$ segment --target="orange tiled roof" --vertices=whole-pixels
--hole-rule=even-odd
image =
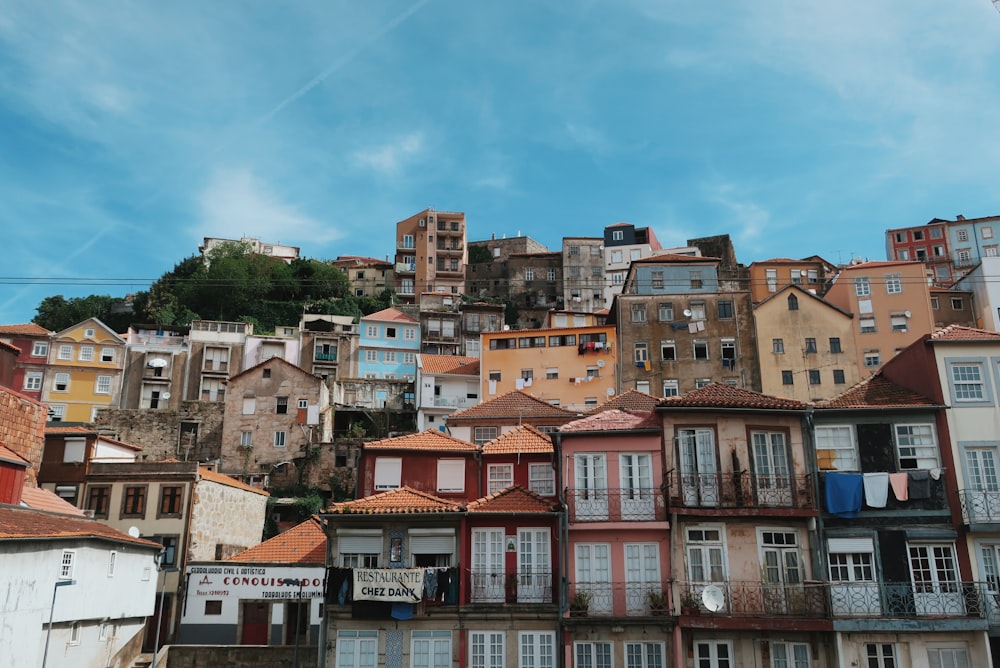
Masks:
[[[433,374],[458,374],[478,376],[480,371],[480,358],[429,354],[421,354],[422,372]]]
[[[661,420],[652,412],[638,412],[634,413],[613,409],[572,421],[560,427],[560,432],[579,432],[612,431],[651,429],[662,429]]]
[[[464,418],[507,418],[530,417],[573,417],[575,413],[541,400],[521,390],[515,390],[449,415],[447,419],[452,420]]]
[[[71,434],[77,435],[82,434],[96,434],[95,430],[77,425],[75,426],[60,426],[46,427],[45,431],[46,435]]]
[[[630,389],[625,392],[619,394],[598,407],[589,411],[592,414],[602,412],[611,409],[617,409],[631,411],[649,412],[654,410],[659,400],[653,396],[634,389]]]
[[[815,403],[816,409],[865,408],[930,408],[940,406],[935,401],[918,393],[898,385],[884,377],[880,372],[873,376],[865,379],[837,396]]]
[[[80,517],[86,517],[83,511],[69,503],[54,493],[41,488],[35,487],[24,486],[21,499],[23,505],[30,509]]]
[[[809,408],[807,404],[794,400],[766,395],[741,388],[734,387],[718,383],[712,383],[702,388],[677,396],[668,397],[660,400],[658,409],[681,407],[686,408],[735,408],[803,411]]]
[[[553,453],[552,439],[546,434],[541,432],[532,425],[523,424],[502,434],[498,437],[482,445],[482,454],[545,453]]]
[[[477,446],[444,433],[433,429],[428,429],[422,432],[363,443],[362,450],[382,450],[386,449],[397,450],[462,451],[478,451]]]
[[[553,512],[558,509],[558,505],[553,500],[548,500],[534,492],[515,485],[467,504],[467,510],[471,513],[546,513]]]
[[[333,504],[327,511],[331,514],[414,514],[459,512],[463,509],[461,505],[409,487],[405,486],[400,488],[384,492],[352,501]]]
[[[326,536],[319,517],[314,515],[305,521],[255,546],[227,558],[227,561],[269,563],[312,564],[325,564]]]
[[[413,323],[419,322],[398,309],[391,307],[363,317],[362,320],[389,321],[395,321]]]
[[[255,493],[265,496],[269,496],[269,492],[255,488],[227,475],[219,473],[205,467],[199,467],[200,477],[205,480]]]
[[[52,332],[34,323],[22,324],[0,325],[0,334],[31,336],[45,336],[51,334]]]
[[[22,457],[18,454],[1,443],[0,444],[0,461],[22,466],[27,468],[32,466],[31,462]]]
[[[160,544],[140,538],[134,538],[113,528],[89,518],[50,513],[16,506],[0,506],[0,540],[36,540],[42,538],[54,539],[71,538],[95,538],[128,543],[140,546],[162,549]]]
[[[882,267],[906,265],[923,264],[922,261],[916,260],[898,260],[894,261],[866,261],[858,264],[848,265],[841,268],[845,271],[863,270]]]
[[[21,349],[18,347],[8,343],[4,341],[0,341],[0,347],[1,347],[10,351],[17,355],[21,354]]]
[[[1000,332],[961,326],[954,324],[935,331],[931,336],[931,341],[970,342],[979,342],[984,341],[995,342],[1000,341]]]

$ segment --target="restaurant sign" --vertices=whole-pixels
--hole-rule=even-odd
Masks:
[[[353,600],[360,600],[416,603],[422,599],[425,568],[403,568],[401,569],[353,569]]]

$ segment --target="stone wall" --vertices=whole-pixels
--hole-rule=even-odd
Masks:
[[[25,481],[31,486],[37,486],[37,473],[41,463],[45,440],[44,433],[47,416],[47,408],[44,404],[0,386],[0,442],[20,456],[32,463],[25,473]]]
[[[295,657],[295,646],[224,646],[172,645],[166,651],[165,659],[156,665],[166,668],[203,668],[215,666],[225,666],[229,668],[293,668]],[[317,664],[317,651],[315,647],[300,646],[298,650],[298,667],[303,668],[315,668]]]
[[[94,427],[99,432],[112,435],[117,439],[144,448],[139,458],[149,461],[160,461],[171,458],[187,461],[197,461],[204,462],[218,459],[221,455],[222,431],[224,403],[218,402],[184,401],[179,410],[107,409],[98,411]]]
[[[195,486],[188,547],[188,561],[208,561],[222,558],[216,554],[216,545],[221,546],[223,554],[239,551],[259,544],[262,540],[268,495],[203,479]]]

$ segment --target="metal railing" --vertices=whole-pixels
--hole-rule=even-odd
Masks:
[[[671,607],[667,593],[668,589],[666,583],[660,582],[576,582],[570,588],[568,606],[571,617],[590,616],[658,616],[671,614]]]
[[[330,353],[316,352],[314,355],[314,361],[337,361],[337,353]]]
[[[524,604],[528,603],[547,604],[553,603],[553,577],[551,572],[536,571],[515,573],[472,571],[468,572],[470,577],[470,603],[513,603]]]
[[[788,584],[753,581],[726,581],[711,583],[678,583],[680,602],[680,614],[700,614],[710,612],[717,615],[738,617],[767,616],[806,618],[825,618],[829,616],[828,587],[825,582],[808,582]],[[710,610],[705,604],[704,590],[708,587],[714,587],[721,591],[721,596],[715,599],[719,608]]]
[[[941,582],[895,583],[863,582],[829,582],[831,612],[834,617],[886,617],[890,618],[931,616],[936,617],[979,617],[1000,613],[1000,605],[996,591],[989,584],[980,582],[940,581]]]
[[[812,476],[808,474],[792,475],[761,475],[746,471],[731,473],[683,473],[675,470],[670,478],[670,503],[671,507],[704,508],[776,508],[815,509],[816,505],[813,490]]]
[[[570,522],[635,521],[666,520],[666,509],[662,492],[655,488],[607,488],[601,489],[569,488],[566,494]]]
[[[959,491],[959,496],[963,519],[966,524],[1000,523],[1000,491],[990,491],[965,489]]]

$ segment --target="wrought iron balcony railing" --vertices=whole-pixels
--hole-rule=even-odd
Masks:
[[[771,508],[816,509],[812,475],[761,475],[746,471],[731,473],[684,473],[676,470],[670,477],[670,506],[684,508]]]
[[[965,489],[959,491],[959,496],[964,522],[969,524],[1000,523],[1000,491],[994,491]]]
[[[640,521],[666,520],[666,510],[662,492],[654,488],[606,488],[598,489],[572,488],[567,490],[566,496],[570,522]]]
[[[671,614],[671,608],[668,596],[666,583],[660,582],[576,582],[570,588],[568,605],[570,617],[586,616],[658,616]]]
[[[731,580],[711,583],[678,583],[680,602],[679,614],[698,614],[710,612],[721,616],[742,617],[771,616],[805,618],[825,618],[829,616],[828,593],[827,583],[813,581],[791,584]],[[708,587],[716,587],[722,595],[714,598],[704,596],[704,590]],[[705,598],[716,602],[717,609],[709,609],[705,604]]]
[[[470,603],[510,603],[527,604],[525,603],[549,604],[554,602],[552,585],[553,577],[551,572],[542,572],[538,571],[514,573],[496,572],[486,572],[473,570],[469,572],[470,578]]]
[[[996,589],[986,583],[976,582],[946,581],[933,582],[929,581],[917,583],[841,582],[829,583],[831,613],[837,618],[850,617],[876,617],[891,618],[928,616],[933,617],[983,617],[993,612],[1000,612]]]

